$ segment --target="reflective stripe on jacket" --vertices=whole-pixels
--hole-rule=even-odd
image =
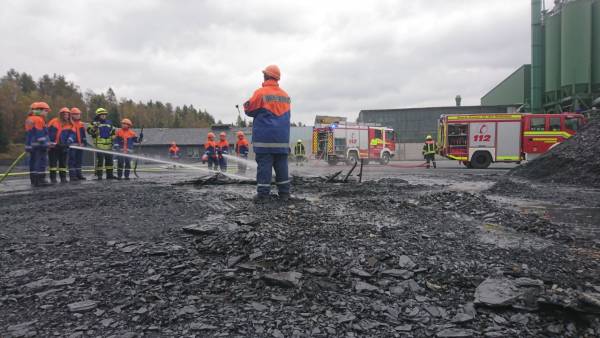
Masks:
[[[48,144],[48,132],[44,118],[41,116],[29,115],[25,122],[26,137],[25,141],[25,145],[31,147],[46,147]]]
[[[436,152],[436,146],[434,141],[433,140],[429,140],[425,142],[422,153],[425,155],[435,154]]]
[[[138,138],[136,134],[133,130],[129,129],[126,130],[121,128],[116,131],[114,142],[116,146],[124,153],[128,153],[131,150],[133,150],[134,144],[138,142]]]
[[[89,126],[87,130],[94,140],[94,144],[97,148],[101,149],[105,149],[111,150],[113,142],[113,138],[115,134],[115,129],[110,120],[106,120],[104,121],[96,121]]]
[[[300,143],[297,143],[294,148],[294,155],[299,156],[305,156],[306,152],[304,144]]]
[[[289,153],[291,102],[290,96],[283,90],[279,86],[277,81],[270,79],[262,83],[262,88],[257,89],[249,100],[244,104],[244,108],[246,115],[253,117],[252,142],[255,153]]]

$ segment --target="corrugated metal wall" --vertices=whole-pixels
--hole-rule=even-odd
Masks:
[[[437,126],[438,120],[441,114],[463,114],[498,113],[506,113],[508,108],[512,112],[516,106],[460,106],[417,108],[374,110],[362,110],[359,114],[358,122],[377,123],[385,126],[394,128],[398,135],[398,143],[415,143],[423,142],[427,135],[437,135]]]

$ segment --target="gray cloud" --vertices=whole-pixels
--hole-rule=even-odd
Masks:
[[[85,89],[104,91],[110,86],[121,96],[139,100],[155,99],[205,108],[223,121],[233,121],[237,113],[233,105],[243,102],[261,82],[260,69],[270,63],[278,63],[284,72],[281,84],[293,98],[293,119],[311,122],[315,113],[340,114],[355,118],[360,109],[442,105],[452,104],[454,95],[461,93],[464,104],[478,104],[480,97],[516,68],[529,60],[529,2],[517,0],[455,0],[401,1],[385,0],[368,3],[361,1],[277,1],[273,0],[141,1],[50,1],[11,0],[3,2],[0,23],[1,42],[0,65],[31,73],[36,77],[46,73],[62,73]]]

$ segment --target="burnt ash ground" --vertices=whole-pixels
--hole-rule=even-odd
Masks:
[[[295,178],[294,185],[295,200],[287,204],[274,201],[264,206],[251,203],[252,185],[172,185],[187,180],[181,177],[120,182],[93,183],[36,190],[41,202],[28,190],[0,193],[0,336],[220,336],[438,336],[442,337],[467,336],[600,336],[599,308],[581,305],[582,295],[600,292],[600,245],[596,232],[574,237],[567,224],[555,222],[542,214],[523,212],[516,201],[527,200],[550,203],[553,195],[534,193],[545,186],[504,178],[504,171],[407,170],[388,178],[358,184],[326,183],[317,178]],[[489,277],[511,280],[524,277],[541,281],[535,306],[473,304],[476,288]],[[562,205],[577,204],[578,190],[570,188],[564,191]],[[183,226],[198,225],[189,232],[182,231]],[[597,202],[598,191],[588,190]],[[387,170],[375,166],[372,173]]]

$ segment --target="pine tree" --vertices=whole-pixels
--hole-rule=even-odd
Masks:
[[[8,136],[5,130],[4,125],[4,117],[1,111],[0,113],[0,152],[4,152],[7,151],[8,146],[9,142]]]

